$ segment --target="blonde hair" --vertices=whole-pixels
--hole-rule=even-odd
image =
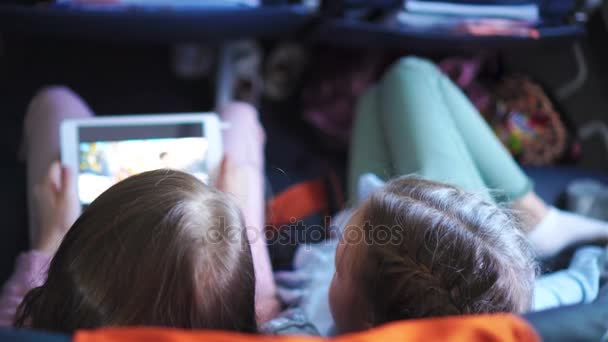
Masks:
[[[451,186],[414,177],[401,177],[388,183],[363,203],[358,212],[359,223],[355,229],[364,234],[367,243],[346,247],[353,256],[349,261],[354,282],[370,308],[369,321],[373,326],[395,320],[451,315],[508,312],[520,313],[530,308],[537,268],[531,248],[521,230],[517,219],[506,210],[478,196],[463,191]],[[347,227],[346,233],[353,228]]]

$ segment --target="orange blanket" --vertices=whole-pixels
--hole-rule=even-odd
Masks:
[[[460,342],[485,341],[507,342],[514,341],[541,341],[533,329],[524,320],[514,315],[506,314],[494,315],[469,316],[403,321],[390,324],[361,333],[346,335],[331,339],[312,337],[302,337],[290,336],[280,337],[257,335],[251,335],[213,331],[191,331],[157,328],[110,328],[88,331],[78,331],[73,338],[75,342],[142,341],[163,342],[192,342],[197,341],[240,342],[320,342],[324,341],[339,342],[374,342],[397,341],[456,341]]]

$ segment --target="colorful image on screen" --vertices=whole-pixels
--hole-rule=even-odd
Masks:
[[[78,187],[79,196],[82,203],[86,204],[90,203],[103,192],[116,183],[130,176],[147,171],[164,168],[176,169],[188,172],[205,182],[209,181],[206,158],[208,149],[208,140],[203,137],[189,137],[187,138],[164,138],[110,141],[83,142],[79,143],[79,164]]]

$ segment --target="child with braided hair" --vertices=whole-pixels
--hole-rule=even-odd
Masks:
[[[352,134],[349,173],[349,197],[355,208],[338,216],[346,224],[339,224],[341,237],[333,242],[299,249],[294,260],[294,272],[277,274],[280,298],[292,307],[289,320],[278,320],[269,330],[279,333],[316,331],[322,335],[359,331],[395,320],[453,315],[504,312],[520,313],[591,301],[597,297],[605,253],[601,247],[585,247],[576,251],[568,268],[555,273],[538,277],[537,258],[551,257],[570,245],[590,240],[608,240],[608,224],[548,206],[534,192],[533,185],[463,93],[429,61],[408,57],[396,62],[378,83],[366,91],[359,101]]]
[[[377,190],[355,210],[344,231],[336,252],[335,263],[336,271],[328,294],[335,323],[341,332],[355,331],[396,320],[453,315],[504,312],[521,313],[530,310],[537,269],[532,249],[520,228],[518,220],[506,210],[474,194],[465,192],[455,187],[414,177],[405,176],[393,180]]]

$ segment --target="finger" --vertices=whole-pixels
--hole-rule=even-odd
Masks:
[[[224,156],[220,164],[219,168],[219,172],[216,184],[219,189],[223,189],[225,184],[226,177],[226,173],[228,169],[228,156]]]
[[[61,187],[59,192],[61,197],[65,198],[67,196],[71,196],[75,194],[75,183],[74,174],[70,168],[66,166],[60,166],[61,180]]]
[[[50,165],[45,182],[45,185],[51,190],[55,192],[59,192],[61,188],[61,165],[57,160]]]
[[[76,188],[76,173],[70,168],[64,165],[61,170],[62,172],[62,184],[63,184],[60,195],[62,209],[65,210],[64,220],[65,228],[69,229],[81,214],[81,207]]]

